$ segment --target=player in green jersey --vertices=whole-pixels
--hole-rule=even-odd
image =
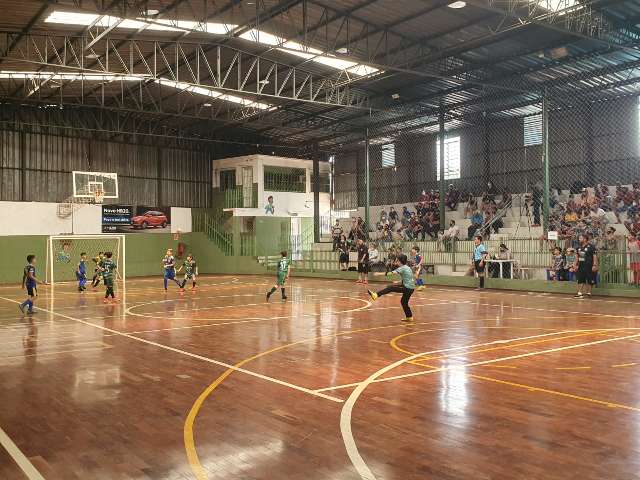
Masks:
[[[100,263],[100,269],[103,281],[106,288],[104,302],[107,303],[110,296],[115,302],[115,296],[113,287],[114,283],[114,276],[116,272],[117,267],[116,263],[112,259],[112,252],[105,252],[104,257]]]
[[[192,280],[192,291],[196,291],[196,282],[198,271],[197,265],[195,260],[191,254],[189,254],[186,259],[183,263],[178,269],[176,273],[178,273],[184,268],[185,272],[183,281],[180,286],[182,292],[184,292],[184,288],[188,280]]]
[[[281,258],[278,262],[277,267],[277,282],[266,295],[267,302],[270,298],[279,286],[281,289],[282,299],[284,300],[288,299],[285,293],[285,284],[290,275],[290,262],[287,251],[281,251]]]

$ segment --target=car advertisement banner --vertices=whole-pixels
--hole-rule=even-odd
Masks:
[[[117,205],[102,205],[102,233],[122,233],[130,231],[131,221],[133,214],[133,206]]]
[[[144,206],[102,205],[102,231],[105,233],[170,233],[170,207]]]

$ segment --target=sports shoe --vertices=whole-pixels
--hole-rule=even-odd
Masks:
[[[378,298],[378,294],[369,290],[367,290],[368,293],[373,301],[376,301]]]
[[[266,301],[269,302],[271,294],[271,292],[267,292],[266,295]]]
[[[32,309],[30,309],[26,312],[31,315],[37,313]]]
[[[22,314],[26,314],[25,313],[24,305],[23,304],[19,304],[19,306],[18,306]]]
[[[181,286],[180,291],[180,293],[183,294],[185,293],[184,287],[183,289]]]
[[[363,283],[362,280],[358,280],[354,283],[359,284]]]
[[[572,298],[579,299],[583,299],[584,297],[584,295],[582,294],[577,294]]]
[[[103,301],[104,304],[109,303],[109,300],[106,298],[104,298]]]
[[[420,285],[416,287],[416,289],[417,291],[421,291],[425,289],[425,286],[424,285]]]
[[[283,296],[282,299],[284,301],[288,299],[288,297],[287,296]]]
[[[402,321],[407,322],[412,322],[414,321],[413,317],[407,317]]]

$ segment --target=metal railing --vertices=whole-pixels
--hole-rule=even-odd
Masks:
[[[201,212],[193,211],[193,231],[205,233],[210,240],[220,249],[225,256],[234,256],[233,239],[233,235],[224,231],[223,216],[200,211]]]

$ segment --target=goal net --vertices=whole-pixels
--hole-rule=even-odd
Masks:
[[[86,276],[90,282],[96,267],[95,258],[102,252],[113,252],[112,260],[117,264],[117,274],[115,279],[124,283],[126,278],[126,260],[125,235],[102,234],[104,235],[70,235],[50,236],[48,240],[47,257],[47,280],[53,285],[68,282],[77,282],[76,272],[82,252],[86,254]]]

